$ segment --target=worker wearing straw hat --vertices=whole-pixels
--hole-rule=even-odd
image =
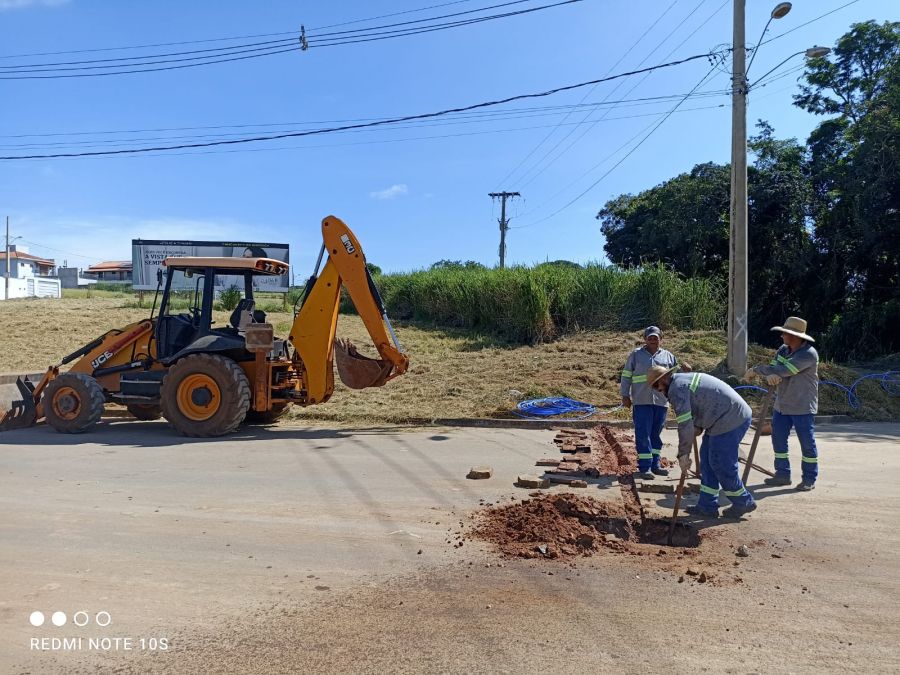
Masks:
[[[661,348],[661,330],[655,326],[648,326],[643,333],[645,344],[633,350],[627,360],[622,372],[620,382],[620,391],[623,407],[631,408],[635,434],[635,442],[638,460],[638,477],[647,480],[653,480],[655,475],[668,476],[668,470],[662,468],[660,464],[662,447],[661,432],[664,427],[668,409],[668,403],[663,395],[651,389],[646,382],[648,369],[655,365],[670,368],[679,364],[676,358],[671,352]],[[691,370],[686,364],[681,364],[682,370]]]
[[[802,480],[795,488],[804,492],[814,489],[818,473],[818,454],[814,436],[814,419],[818,406],[818,355],[811,343],[815,341],[807,332],[807,322],[800,317],[789,317],[782,326],[775,326],[771,330],[780,332],[784,344],[777,351],[769,365],[756,365],[746,372],[744,378],[746,382],[762,376],[770,387],[777,387],[772,420],[772,440],[775,457],[775,476],[763,481],[769,485],[788,485],[792,482],[788,448],[788,437],[793,426],[800,443],[802,454]]]
[[[750,425],[752,414],[750,407],[728,384],[710,375],[699,373],[674,373],[675,368],[652,366],[647,375],[647,384],[666,396],[675,411],[679,438],[678,459],[682,472],[686,472],[691,466],[691,452],[695,435],[705,432],[700,449],[700,496],[696,506],[687,510],[694,515],[710,518],[718,518],[718,497],[721,490],[733,504],[721,514],[728,518],[738,518],[757,509],[756,503],[741,481],[738,462],[739,445]]]

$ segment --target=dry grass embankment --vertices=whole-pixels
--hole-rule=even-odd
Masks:
[[[628,352],[639,342],[638,334],[596,330],[574,333],[554,341],[536,345],[513,345],[491,336],[480,336],[463,329],[439,329],[407,324],[398,326],[398,336],[411,358],[411,371],[380,389],[353,391],[338,383],[333,399],[326,404],[305,409],[295,408],[293,418],[348,423],[402,422],[419,419],[505,416],[521,397],[567,396],[608,407],[618,404],[618,378]],[[149,310],[126,307],[127,298],[69,298],[61,300],[19,300],[0,303],[0,372],[37,372],[106,331],[146,317]],[[713,371],[724,356],[725,340],[722,331],[668,331],[663,345],[699,370]],[[865,405],[858,416],[865,419],[900,419],[900,397],[890,398],[875,382],[866,382],[860,391]],[[341,316],[338,327],[339,335],[352,338],[368,355],[375,355],[361,321],[355,316]],[[821,414],[849,413],[845,397],[837,388],[821,387]],[[822,364],[821,377],[848,384],[856,378],[856,371],[832,364]],[[272,313],[268,314],[279,335],[286,336],[292,319],[289,313]],[[771,358],[769,349],[753,346],[750,362],[759,363]],[[216,320],[224,324],[228,314],[216,313]]]

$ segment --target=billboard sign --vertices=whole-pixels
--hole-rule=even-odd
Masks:
[[[265,257],[289,263],[289,245],[276,243],[155,240],[133,239],[132,243],[133,285],[134,290],[157,290],[157,271],[162,269],[162,262],[169,257]],[[290,289],[290,274],[276,276],[255,276],[254,281],[254,290],[260,291],[284,293]],[[243,279],[238,276],[217,276],[215,290],[222,291],[233,285],[243,290]],[[173,279],[173,284],[180,279],[185,290],[189,282],[180,276]],[[180,290],[177,286],[173,285],[173,290]]]

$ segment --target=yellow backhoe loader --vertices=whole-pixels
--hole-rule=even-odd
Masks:
[[[137,419],[150,420],[164,417],[176,430],[188,436],[207,437],[232,433],[243,422],[272,422],[292,404],[305,406],[327,402],[334,390],[334,362],[345,385],[357,389],[379,386],[406,372],[409,363],[392,328],[377,289],[367,269],[362,248],[352,231],[339,219],[331,215],[322,221],[323,246],[286,340],[274,337],[273,325],[266,323],[264,313],[254,308],[253,279],[259,276],[286,275],[288,264],[268,258],[220,258],[184,257],[166,258],[159,276],[161,299],[157,316],[109,331],[51,366],[37,384],[20,377],[16,385],[23,396],[0,418],[0,430],[29,426],[43,419],[56,430],[65,433],[82,433],[97,424],[107,402],[124,404]],[[381,358],[372,360],[359,354],[352,343],[335,338],[341,289],[346,288]],[[211,318],[218,275],[243,277],[244,293],[226,326],[216,326]],[[186,311],[175,309],[174,292],[188,284],[192,287],[192,301]],[[72,364],[64,373],[60,368]]]

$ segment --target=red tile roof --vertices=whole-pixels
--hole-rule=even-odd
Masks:
[[[39,264],[54,266],[55,264],[55,259],[46,259],[26,253],[18,251],[10,251],[10,257],[21,260],[29,260],[37,262]],[[6,260],[6,252],[0,249],[0,260]]]

